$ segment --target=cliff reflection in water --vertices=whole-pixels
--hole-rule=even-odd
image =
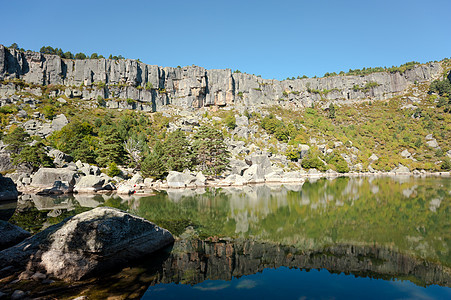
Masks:
[[[411,281],[418,285],[423,286],[434,284],[451,287],[451,274],[450,269],[421,259],[416,259],[387,248],[371,246],[337,245],[324,248],[320,251],[308,251],[300,252],[298,248],[238,239],[234,241],[216,240],[203,241],[196,239],[192,240],[177,240],[170,255],[156,273],[157,275],[151,284],[170,283],[197,284],[207,280],[230,280],[234,277],[238,278],[260,272],[267,268],[276,268],[283,267],[303,269],[326,269],[332,273],[342,273],[365,277],[386,279],[401,279]]]

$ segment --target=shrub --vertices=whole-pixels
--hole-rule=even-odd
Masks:
[[[107,171],[107,175],[111,177],[113,177],[117,176],[121,174],[121,170],[118,168],[116,163],[115,162],[111,162],[108,167]]]
[[[303,168],[308,169],[312,169],[312,168],[316,169],[320,171],[326,171],[326,167],[324,163],[320,160],[316,154],[312,153],[310,153],[309,155],[302,160],[301,165]]]
[[[441,169],[445,171],[447,171],[451,170],[451,159],[447,158],[445,158],[442,163],[441,165]]]

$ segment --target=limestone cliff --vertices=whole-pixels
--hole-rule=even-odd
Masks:
[[[416,82],[430,81],[439,77],[443,71],[440,63],[430,63],[417,66],[402,73],[379,72],[363,76],[337,76],[322,78],[312,78],[283,81],[264,79],[257,76],[243,73],[232,73],[231,69],[219,70],[209,70],[196,66],[177,68],[148,65],[138,61],[129,59],[114,60],[110,59],[93,59],[79,60],[63,59],[55,55],[48,55],[30,51],[20,52],[0,45],[0,80],[21,79],[28,83],[43,85],[63,85],[56,96],[64,94],[69,97],[79,97],[83,99],[95,99],[99,96],[107,100],[107,106],[114,108],[122,108],[120,102],[110,100],[119,99],[132,99],[136,102],[129,101],[125,108],[153,111],[161,110],[165,105],[171,104],[188,109],[192,109],[208,106],[224,106],[231,105],[252,106],[277,104],[298,107],[306,107],[319,100],[338,101],[348,101],[368,99],[375,100],[387,99],[403,91]]]

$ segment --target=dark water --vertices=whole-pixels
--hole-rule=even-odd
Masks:
[[[132,295],[133,290],[145,299],[198,298],[228,298],[349,299],[406,299],[451,299],[451,178],[340,178],[306,183],[302,186],[251,186],[240,189],[219,189],[163,192],[149,197],[131,197],[77,195],[73,197],[54,198],[24,195],[11,221],[29,230],[36,232],[71,215],[102,205],[120,208],[141,216],[169,229],[179,238],[171,249],[165,249],[158,259],[149,258],[150,263],[127,270],[129,284],[121,285],[121,291],[112,291],[113,287],[105,283],[104,292]]]

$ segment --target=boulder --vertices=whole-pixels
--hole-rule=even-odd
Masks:
[[[19,227],[8,222],[1,220],[0,221],[0,250],[2,250],[15,245],[19,243],[30,236],[31,234],[27,231],[26,231]]]
[[[268,174],[272,172],[273,171],[271,167],[272,165],[270,160],[267,154],[263,154],[259,155],[255,154],[254,154],[247,156],[245,159],[246,163],[250,166],[258,165],[264,174]]]
[[[288,172],[283,174],[282,182],[287,183],[303,183],[305,180],[301,174],[301,173],[292,171],[294,172]]]
[[[190,185],[196,181],[196,177],[186,173],[183,173],[175,171],[170,171],[167,177],[167,183],[169,188],[183,188],[189,185]]]
[[[40,168],[33,176],[31,185],[33,186],[45,188],[53,188],[55,181],[67,182],[69,185],[73,186],[75,185],[76,171],[65,168]]]
[[[66,181],[55,181],[53,186],[51,188],[45,189],[37,193],[39,195],[58,195],[72,193],[74,189],[74,186],[70,184]]]
[[[3,200],[16,200],[18,197],[18,192],[15,184],[11,178],[5,177],[4,178],[2,174],[0,174],[0,201]]]
[[[137,217],[120,210],[106,207],[99,207],[64,220],[58,224],[54,225],[16,245],[0,252],[0,265],[12,265],[16,267],[27,267],[28,272],[40,271],[54,277],[69,281],[79,280],[105,271],[110,268],[116,268],[129,262],[148,255],[172,243],[174,239],[170,232],[142,218]]]
[[[247,182],[244,178],[244,177],[237,174],[232,174],[228,176],[223,180],[222,179],[222,183],[225,183],[226,185],[239,186],[245,185]]]
[[[261,183],[265,181],[265,173],[261,166],[257,164],[254,164],[244,171],[243,176],[244,180],[249,183]]]
[[[245,162],[241,160],[239,160],[231,159],[229,164],[231,169],[231,174],[234,174],[243,175],[244,171],[248,168],[249,168],[249,165]]]
[[[308,153],[310,149],[310,146],[304,144],[300,144],[298,147],[299,152],[300,156],[301,159],[305,157]]]
[[[373,154],[369,157],[370,164],[371,163],[377,161],[379,159],[377,155]]]
[[[195,185],[201,187],[201,186],[205,186],[206,184],[207,179],[203,174],[202,172],[199,172],[196,174],[196,178]]]
[[[95,192],[102,189],[105,182],[105,179],[99,176],[92,175],[88,175],[81,178],[79,182],[75,185],[74,191],[79,193],[88,192]]]
[[[0,172],[10,170],[14,168],[14,167],[11,160],[10,154],[5,152],[1,152],[0,155]]]
[[[142,174],[136,173],[129,181],[130,184],[135,185],[141,184],[144,183],[144,180],[142,176],[140,175]]]
[[[61,151],[56,149],[53,149],[49,151],[48,156],[49,156],[54,159],[53,162],[57,167],[63,167],[68,163],[72,162],[73,160],[73,158],[69,155],[68,155]]]
[[[401,164],[399,164],[397,168],[393,169],[392,172],[396,173],[394,174],[406,173],[410,173],[410,169],[405,166]]]
[[[123,184],[118,187],[117,188],[117,192],[118,194],[122,194],[126,195],[133,194],[135,192],[135,188],[131,185],[127,183],[125,184]]]

